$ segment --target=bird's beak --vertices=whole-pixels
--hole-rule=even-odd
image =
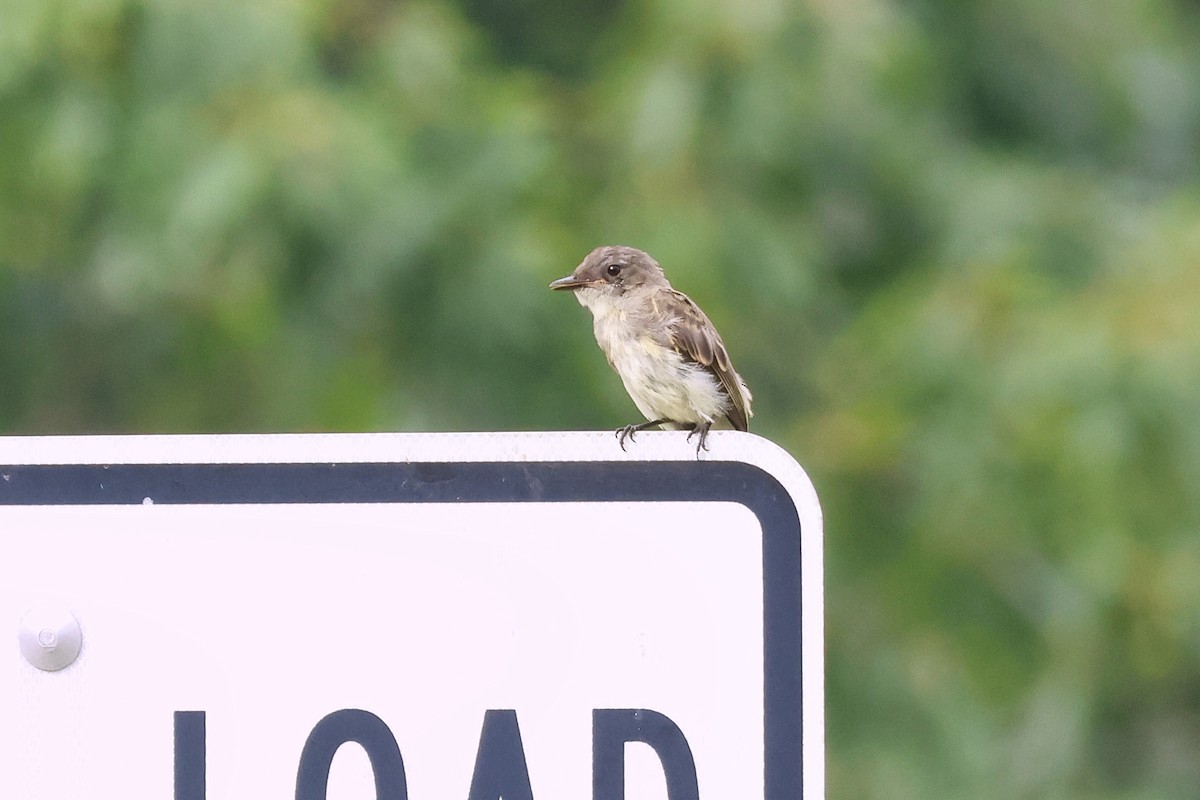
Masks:
[[[549,284],[549,288],[553,290],[574,290],[590,286],[595,282],[576,278],[573,274],[554,281]]]

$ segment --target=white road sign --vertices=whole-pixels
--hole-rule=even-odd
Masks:
[[[814,800],[824,793],[821,517],[811,483],[787,453],[755,436],[721,431],[700,459],[681,434],[642,433],[624,454],[611,434],[422,434],[0,438],[0,625],[11,644],[0,660],[0,797],[57,800],[89,798],[431,800]]]

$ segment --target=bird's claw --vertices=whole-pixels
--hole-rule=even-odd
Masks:
[[[625,442],[627,438],[632,442],[636,442],[635,435],[639,427],[634,424],[630,424],[616,430],[615,433],[622,451],[626,452]]]
[[[622,450],[626,451],[625,444],[626,439],[632,442],[635,441],[635,434],[649,427],[670,422],[668,418],[660,418],[641,423],[628,424],[616,430],[615,432]]]
[[[690,442],[693,436],[699,434],[699,439],[696,451],[697,459],[699,459],[701,450],[708,452],[707,437],[713,423],[705,423],[694,426],[687,435],[686,441]]]

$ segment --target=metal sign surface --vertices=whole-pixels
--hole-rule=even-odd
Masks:
[[[0,625],[11,629],[9,653],[0,658],[0,743],[10,758],[0,774],[0,796],[37,798],[127,797],[190,800],[250,797],[661,800],[752,798],[786,800],[823,797],[821,518],[810,482],[788,454],[757,436],[720,432],[700,461],[680,434],[642,434],[624,455],[609,434],[421,434],[0,438]]]

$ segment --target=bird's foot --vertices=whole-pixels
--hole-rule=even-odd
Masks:
[[[627,438],[631,442],[635,442],[635,434],[651,426],[662,424],[671,421],[666,419],[658,419],[638,424],[630,424],[616,430],[615,434],[622,450],[625,451],[625,442]]]
[[[708,451],[707,440],[708,435],[713,423],[711,422],[704,422],[706,423],[697,424],[693,426],[687,437],[687,441],[691,441],[692,437],[698,434],[699,438],[696,451],[697,459],[699,459],[701,450]]]
[[[635,442],[635,434],[639,429],[638,425],[630,424],[618,429],[615,433],[621,448],[624,452],[626,450],[625,445],[626,438]]]

